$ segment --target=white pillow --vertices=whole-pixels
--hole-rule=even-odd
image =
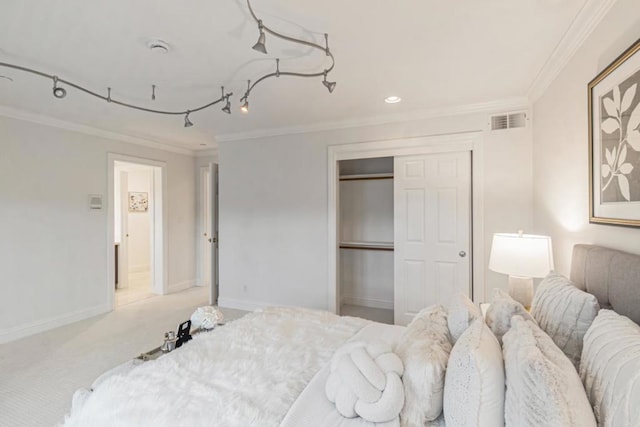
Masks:
[[[571,362],[545,333],[532,321],[527,321],[519,316],[513,316],[510,329],[503,337],[503,349],[506,379],[505,408],[505,421],[507,425],[536,427],[540,426],[557,427],[573,426],[586,427],[596,426],[595,418],[579,377]]]
[[[448,323],[449,331],[451,335],[452,343],[455,343],[466,330],[472,322],[476,319],[482,318],[482,314],[479,308],[463,293],[457,293],[450,299],[447,307],[448,313],[447,319]]]
[[[443,408],[446,425],[462,427],[498,427],[504,425],[504,401],[505,391],[504,364],[500,345],[494,335],[482,319],[477,319],[472,324],[457,341],[451,352],[446,372]]]
[[[584,335],[598,313],[599,305],[596,297],[577,288],[565,277],[552,271],[539,285],[532,304],[531,313],[540,326],[553,340],[572,362],[577,369],[580,362]]]
[[[491,304],[487,310],[485,319],[487,324],[501,344],[503,335],[508,331],[511,325],[511,320],[514,315],[518,315],[527,320],[534,320],[526,310],[523,305],[512,298],[505,291],[495,288],[493,298]]]
[[[610,310],[602,309],[585,335],[580,368],[580,375],[599,424],[603,426],[640,426],[640,327],[629,319]]]
[[[404,365],[404,373],[402,378],[405,394],[405,404],[400,414],[401,426],[422,426],[428,421],[435,420],[441,414],[443,403],[444,380],[447,362],[451,348],[447,323],[447,317],[445,309],[440,305],[427,308],[418,313],[404,332],[395,351],[400,357]]]

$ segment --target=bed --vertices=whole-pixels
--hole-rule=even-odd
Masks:
[[[318,426],[357,427],[412,425],[443,426],[449,409],[446,425],[496,425],[496,413],[507,420],[507,425],[530,425],[522,421],[525,403],[507,393],[518,386],[510,376],[515,362],[506,363],[508,348],[515,348],[516,332],[504,334],[504,349],[494,346],[499,343],[492,334],[487,346],[473,339],[487,335],[485,321],[475,315],[464,319],[466,332],[453,333],[451,308],[444,325],[448,343],[442,342],[442,317],[440,312],[427,309],[422,326],[428,328],[440,322],[439,330],[429,332],[432,341],[421,350],[432,359],[444,359],[444,363],[432,365],[424,376],[441,377],[442,383],[425,398],[439,400],[440,406],[433,406],[428,422],[413,423],[408,416],[383,422],[368,421],[359,416],[347,417],[336,408],[340,405],[327,398],[329,377],[334,376],[337,355],[343,350],[376,343],[385,344],[399,353],[404,341],[415,341],[406,327],[381,324],[351,317],[340,317],[327,312],[292,308],[266,308],[247,315],[211,332],[197,335],[185,346],[155,360],[138,365],[130,363],[102,376],[90,387],[76,392],[65,426],[278,426],[285,427]],[[591,245],[575,245],[570,277],[576,287],[595,296],[600,307],[611,309],[640,323],[640,256]],[[483,355],[482,363],[499,374],[506,369],[507,379],[498,376],[483,384],[461,382],[451,373],[458,368],[468,377],[469,363],[479,363],[468,358],[470,353]],[[637,419],[634,410],[628,408],[614,409],[614,419],[599,400],[594,406],[599,425],[620,425],[617,420]],[[586,383],[586,396],[601,400],[610,397],[598,389],[599,379],[581,371],[576,364],[576,371]],[[406,402],[424,399],[419,389],[408,390],[404,377],[409,375],[410,365],[406,364],[403,378]],[[640,379],[620,392],[640,396]],[[486,399],[480,390],[492,387],[501,401]],[[591,337],[588,330],[584,346],[597,344],[603,339]],[[520,348],[514,352],[518,365],[529,362],[518,359],[523,353]],[[591,368],[602,370],[610,366],[594,361]],[[513,328],[526,328],[526,322],[518,319]],[[431,351],[436,341],[447,351]],[[463,341],[476,347],[461,349]],[[547,419],[545,425],[560,425]],[[471,330],[472,323],[477,331],[475,338]],[[640,352],[640,344],[632,350]],[[475,412],[471,419],[466,412]]]

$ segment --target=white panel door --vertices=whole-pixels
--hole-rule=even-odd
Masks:
[[[120,215],[120,227],[121,231],[120,242],[118,253],[118,287],[124,288],[128,287],[129,267],[129,237],[128,226],[129,204],[129,198],[128,193],[129,189],[128,184],[128,171],[118,171],[120,176],[119,181],[120,189],[119,193],[120,199],[120,212],[115,214]]]
[[[471,295],[471,277],[470,273],[471,257],[471,163],[470,152],[457,152],[399,157],[394,158],[394,243],[395,247],[394,276],[394,315],[396,324],[407,325],[418,311],[430,305],[445,303],[450,296],[458,292]]]

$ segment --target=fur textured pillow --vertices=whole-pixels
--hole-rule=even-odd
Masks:
[[[491,304],[487,310],[486,317],[486,322],[498,340],[502,345],[502,337],[511,328],[511,320],[514,315],[518,315],[527,320],[534,320],[533,318],[520,303],[511,298],[508,293],[496,288],[494,294]]]
[[[400,357],[404,365],[404,374],[402,379],[405,392],[405,403],[400,415],[401,426],[421,426],[438,418],[442,412],[445,372],[451,347],[447,322],[447,315],[444,307],[438,305],[426,308],[416,315],[403,334],[396,348],[396,352]]]
[[[505,390],[503,357],[500,345],[494,335],[482,319],[477,319],[472,324],[462,335],[453,347],[450,356],[445,377],[445,384],[443,408],[446,424],[459,427],[495,427],[504,425],[504,398]]]
[[[452,341],[455,345],[456,342],[474,320],[482,318],[482,314],[479,308],[463,293],[457,293],[450,299],[447,307],[448,313],[447,321]]]
[[[536,427],[540,426],[559,427],[569,426],[596,427],[595,418],[579,377],[571,362],[545,333],[532,321],[527,321],[519,316],[514,316],[511,323],[511,328],[504,336],[503,350],[506,376],[505,411],[505,424],[526,427]]]
[[[552,271],[539,285],[533,300],[531,312],[541,328],[545,331],[572,362],[577,369],[580,362],[584,336],[599,311],[599,304],[595,296],[578,289],[567,278]]]
[[[580,375],[600,426],[636,426],[640,425],[640,357],[640,327],[629,319],[610,310],[602,309],[585,335],[580,368]]]

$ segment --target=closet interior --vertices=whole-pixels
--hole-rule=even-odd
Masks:
[[[355,316],[386,323],[394,324],[394,197],[394,157],[389,157],[364,159],[344,160],[339,162],[339,284],[341,308],[340,313],[344,315]]]

